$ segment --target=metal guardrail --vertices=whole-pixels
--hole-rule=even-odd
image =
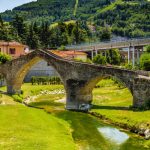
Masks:
[[[135,38],[137,39],[132,39],[116,40],[102,42],[88,43],[76,45],[66,46],[66,49],[81,50],[86,50],[101,49],[116,48],[122,48],[132,46],[142,46],[149,45],[150,43],[150,38]]]

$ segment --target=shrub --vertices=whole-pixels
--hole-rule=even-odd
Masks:
[[[58,77],[39,77],[33,76],[31,79],[31,81],[32,85],[36,84],[40,85],[44,85],[51,84],[49,85],[54,84],[59,84],[57,85],[62,84],[61,79]]]
[[[92,60],[88,58],[87,57],[86,63],[92,63]]]
[[[22,103],[23,99],[23,97],[24,96],[20,95],[15,94],[17,95],[12,95],[12,96],[14,100],[15,101],[21,103]]]
[[[149,99],[147,100],[146,100],[145,104],[145,108],[149,110],[150,108],[150,99]]]
[[[58,50],[62,50],[62,51],[66,50],[66,47],[63,45],[61,45],[58,49]]]
[[[132,63],[130,62],[131,63],[126,63],[125,66],[126,69],[132,70]]]
[[[121,56],[118,49],[114,49],[107,51],[107,55],[106,59],[107,63],[114,65],[120,65],[121,61]]]
[[[99,54],[93,58],[93,63],[105,65],[106,63],[106,57],[101,55],[102,54]]]
[[[140,65],[141,69],[148,71],[150,71],[150,53],[144,53],[146,54],[142,54],[140,58]]]
[[[0,53],[0,63],[2,64],[6,63],[6,62],[11,60],[11,56],[8,56],[10,55]]]
[[[146,49],[147,53],[150,53],[150,45],[148,45]]]

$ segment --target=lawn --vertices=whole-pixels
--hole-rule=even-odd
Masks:
[[[99,133],[97,129],[101,124],[100,120],[95,118],[90,115],[84,114],[83,113],[66,111],[64,109],[65,103],[61,103],[56,100],[62,99],[63,96],[66,96],[64,95],[60,95],[56,94],[58,95],[43,95],[35,99],[35,102],[30,103],[30,105],[35,107],[42,108],[47,112],[52,115],[61,119],[68,122],[69,123],[72,130],[72,136],[79,149],[88,150],[96,150],[100,149],[104,150],[111,149],[112,147],[111,143],[108,143]],[[102,89],[104,88],[106,93],[104,93],[104,90],[100,90],[101,88],[94,89],[94,97],[95,101],[99,102],[99,97],[103,92],[103,96],[107,97],[106,96],[107,93],[110,92],[108,97],[112,96],[114,99],[118,98],[117,101],[117,106],[119,107],[129,105],[131,105],[131,99],[132,99],[131,95],[127,89],[122,89],[120,90],[117,85],[116,86],[112,80],[105,80],[100,83],[101,87],[102,85]],[[122,147],[124,150],[127,145],[131,145],[129,149],[138,149],[139,145],[143,150],[143,145],[147,146],[146,147],[150,146],[150,144],[146,141],[142,141],[134,139],[130,139],[130,141],[128,144],[127,142],[125,146]],[[105,98],[107,99],[103,101],[101,99],[101,103],[105,105],[105,101],[108,100],[110,101],[108,102],[112,107],[113,105],[110,99]],[[123,94],[126,93],[123,98],[124,102],[122,104],[118,97],[122,97],[122,93]],[[118,94],[114,93],[115,90],[117,90],[116,92],[120,94]],[[95,105],[94,107],[99,106],[101,105]],[[110,89],[109,87],[111,87],[111,91]],[[108,109],[105,110],[109,111]],[[101,93],[98,92],[102,91],[101,92]],[[103,142],[103,144],[100,143]]]
[[[93,105],[94,105],[91,111],[91,112],[95,112],[100,114],[111,120],[114,122],[125,124],[129,125],[127,126],[146,127],[150,126],[150,111],[134,111],[129,109],[129,106],[133,105],[132,104],[132,96],[130,92],[127,88],[124,88],[120,89],[117,84],[113,83],[110,79],[106,80],[102,80],[99,84],[102,86],[100,88],[94,89],[93,94],[94,95],[93,100]]]
[[[38,109],[33,108],[29,108],[15,102],[13,102],[11,97],[4,95],[0,98],[0,102],[8,102],[4,105],[0,105],[0,149],[5,149],[22,150],[31,149],[44,150],[48,149],[57,150],[67,150],[80,149],[87,150],[106,149],[111,149],[112,145],[105,140],[99,133],[97,129],[101,124],[104,125],[100,120],[90,115],[77,112],[72,112],[64,110],[65,103],[60,103],[58,100],[65,98],[65,94],[43,94],[45,95],[38,96],[35,100],[35,102],[30,103],[30,105],[36,107],[45,109],[45,111]],[[131,126],[144,124],[149,124],[150,111],[139,112],[135,112],[127,108],[132,104],[132,96],[129,91],[125,88],[120,89],[112,80],[108,79],[109,80],[102,80],[99,84],[100,88],[95,88],[93,91],[93,106],[91,112],[96,112],[104,116],[114,122],[131,125]],[[42,90],[55,91],[60,89],[64,89],[62,85],[53,85],[51,86],[47,85],[33,86],[30,84],[23,84],[22,88],[23,92],[23,97],[38,95]],[[123,147],[122,150],[129,146],[133,150],[143,146],[150,147],[150,142],[142,139],[131,138]],[[1,90],[5,90],[5,88],[1,88]],[[104,142],[102,145],[100,141]]]
[[[21,104],[14,102],[12,98],[3,94],[2,95],[0,99],[1,103],[0,104],[0,149],[3,150],[51,150],[49,149],[56,150],[72,150],[76,149],[76,146],[72,137],[72,132],[70,126],[70,124],[65,121],[54,116],[49,114],[42,110],[31,108],[29,108]],[[23,85],[23,89],[25,89],[24,95],[26,96],[26,94],[31,92],[31,88],[29,84]],[[32,90],[35,90],[35,94],[39,88],[33,86]],[[41,89],[46,89],[49,87],[44,86],[45,87]],[[52,88],[57,89],[57,86]]]

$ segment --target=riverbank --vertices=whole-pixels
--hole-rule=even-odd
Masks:
[[[141,124],[141,121],[145,126],[149,121],[150,111],[142,112],[134,112],[127,107],[132,104],[132,97],[130,93],[127,89],[121,89],[115,84],[109,80],[100,82],[100,88],[96,88],[93,92],[94,98],[93,103],[93,107],[90,113],[93,113],[99,115],[97,116],[104,120],[104,122],[99,119],[94,118],[90,115],[84,114],[82,113],[72,112],[64,110],[64,105],[65,105],[64,101],[60,101],[60,99],[64,98],[65,94],[62,92],[56,92],[63,90],[63,86],[59,86],[55,85],[51,86],[33,86],[30,84],[24,84],[22,88],[24,92],[23,97],[39,95],[38,97],[35,97],[35,101],[30,103],[30,106],[44,109],[50,116],[56,117],[56,119],[59,119],[68,124],[71,135],[74,141],[75,145],[77,145],[78,149],[83,149],[86,147],[91,150],[96,150],[94,149],[102,146],[100,142],[103,138],[99,134],[98,129],[101,123],[103,124],[105,121],[110,124],[111,123],[119,126],[125,122],[130,125],[136,125],[136,123]],[[126,146],[132,145],[131,150],[137,149],[141,146],[143,150],[150,148],[150,140],[147,141],[134,134],[133,136],[134,138],[126,143],[122,148],[124,150]],[[109,149],[109,146],[105,142],[103,149]],[[44,95],[40,94],[41,91],[52,91],[44,93]],[[44,110],[39,110],[42,111]]]
[[[150,110],[144,111],[137,110],[133,110],[129,107],[132,105],[132,96],[130,92],[127,88],[121,88],[111,80],[107,79],[109,80],[102,80],[99,84],[100,88],[95,89],[93,92],[94,97],[93,100],[93,106],[90,112],[91,114],[100,118],[108,122],[126,129],[130,130],[130,131],[141,135],[144,136],[144,132],[149,130],[150,128],[150,117],[149,119],[150,114]],[[149,136],[150,133],[146,133],[149,135],[145,136],[148,139],[150,135]],[[149,144],[150,146],[150,141]]]

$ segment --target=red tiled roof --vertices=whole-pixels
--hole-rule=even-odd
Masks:
[[[87,55],[87,54],[83,52],[73,51],[63,51],[55,50],[51,50],[51,52],[59,56],[64,58],[78,55]]]

